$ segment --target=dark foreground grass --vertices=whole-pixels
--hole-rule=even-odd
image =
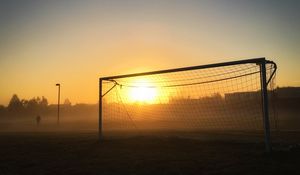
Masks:
[[[300,152],[297,148],[286,151],[276,151],[271,155],[267,155],[264,151],[264,145],[261,143],[243,143],[219,141],[207,141],[190,139],[152,137],[137,137],[124,139],[106,140],[102,142],[98,142],[96,133],[0,133],[0,175],[11,174],[95,174],[181,174],[294,174],[300,172]]]

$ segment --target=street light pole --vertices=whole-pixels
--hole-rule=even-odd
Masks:
[[[58,99],[57,112],[57,124],[59,124],[60,116],[59,117],[60,113],[60,84],[58,83],[55,85],[58,86]]]

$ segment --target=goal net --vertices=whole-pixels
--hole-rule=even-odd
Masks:
[[[153,133],[161,134],[165,136],[171,134],[176,135],[206,131],[219,132],[257,132],[264,133],[264,110],[262,89],[264,82],[267,86],[271,81],[276,69],[276,64],[263,58],[254,59],[198,66],[142,73],[116,76],[100,78],[99,131],[102,136],[113,135],[124,135],[128,134],[139,135]],[[271,128],[274,126],[270,117]],[[263,65],[267,69],[261,69]]]

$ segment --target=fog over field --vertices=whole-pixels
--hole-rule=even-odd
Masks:
[[[104,133],[112,130],[130,130],[136,132],[146,130],[172,130],[188,131],[203,130],[220,130],[224,131],[228,130],[249,131],[263,131],[262,125],[263,121],[260,106],[260,96],[255,94],[259,92],[253,92],[251,98],[247,98],[244,94],[238,93],[234,96],[227,97],[217,96],[195,99],[171,99],[168,103],[160,104],[132,103],[125,104],[121,103],[105,103],[103,110],[105,115],[103,115],[103,129]],[[72,105],[68,100],[60,106],[60,116],[58,125],[57,108],[57,104],[48,105],[46,98],[34,98],[30,100],[20,100],[17,96],[13,96],[10,104],[6,107],[2,106],[0,109],[0,123],[1,127],[0,132],[17,131],[34,131],[38,132],[53,131],[77,131],[87,132],[92,131],[97,132],[99,124],[98,115],[99,113],[98,104],[78,104]],[[300,98],[288,96],[282,91],[288,91],[289,88],[276,89],[278,93],[276,98],[270,97],[270,122],[272,131],[300,131],[300,110],[298,107],[300,103]],[[40,121],[36,121],[39,115]],[[236,101],[237,96],[239,100]]]

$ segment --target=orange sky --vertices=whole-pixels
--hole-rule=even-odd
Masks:
[[[299,11],[300,3],[296,1],[237,1],[233,0],[215,1],[179,1],[175,0],[157,1],[134,0],[128,1],[115,1],[86,1],[82,2],[72,1],[49,2],[27,1],[0,1],[0,8],[0,75],[0,104],[7,105],[11,97],[15,92],[21,98],[29,99],[36,96],[44,96],[52,103],[56,103],[57,95],[56,83],[61,83],[61,89],[62,99],[69,98],[72,103],[96,103],[98,99],[98,78],[104,76],[153,70],[205,64],[246,58],[265,57],[274,61],[278,64],[277,86],[300,86],[300,63],[299,54],[300,32]]]

